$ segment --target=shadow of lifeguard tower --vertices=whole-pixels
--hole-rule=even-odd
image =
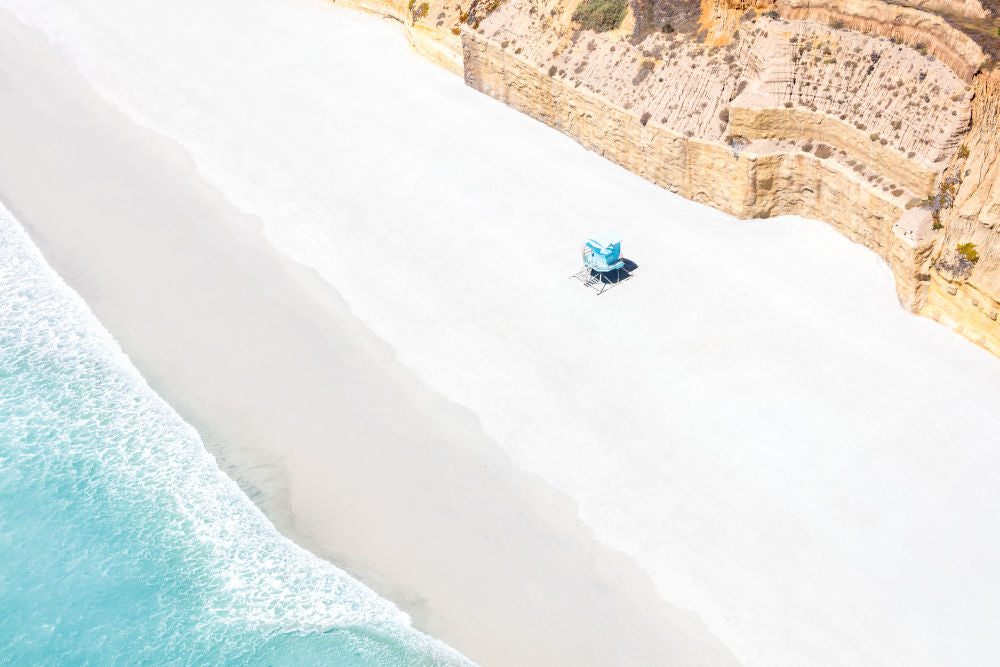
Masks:
[[[588,239],[582,249],[583,267],[571,277],[580,280],[584,285],[593,289],[600,295],[608,289],[629,279],[633,270],[638,266],[634,263],[621,257],[621,237],[614,233],[606,232],[595,235]]]

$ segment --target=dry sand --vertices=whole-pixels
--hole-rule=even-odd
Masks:
[[[79,74],[55,53],[40,34],[0,12],[0,197],[28,230],[50,263],[86,300],[153,387],[198,430],[223,467],[287,536],[339,565],[411,614],[416,626],[485,664],[727,664],[734,659],[694,615],[665,605],[646,574],[630,560],[596,542],[568,499],[514,467],[483,431],[473,415],[422,385],[316,275],[278,256],[261,238],[259,220],[241,214],[199,178],[185,154],[167,140],[135,125],[93,93]]]

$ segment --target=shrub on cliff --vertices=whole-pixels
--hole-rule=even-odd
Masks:
[[[930,195],[926,198],[919,202],[922,208],[931,211],[933,222],[933,229],[941,229],[943,226],[940,219],[942,210],[951,208],[954,203],[956,189],[960,181],[957,176],[950,176],[943,181],[939,187],[939,191]]]
[[[827,159],[833,155],[833,151],[831,147],[825,144],[819,144],[816,149],[815,154],[817,158],[823,159]]]
[[[952,280],[967,280],[972,272],[979,256],[973,243],[957,244],[955,250],[951,252],[944,252],[935,264],[936,268]]]
[[[748,139],[741,135],[728,135],[725,139],[727,145],[732,149],[733,155],[736,160],[739,160],[739,155],[750,143]]]
[[[573,14],[572,19],[580,23],[582,28],[602,32],[617,29],[621,24],[626,14],[627,5],[626,0],[582,0]]]
[[[643,61],[637,74],[632,81],[633,86],[638,86],[651,73],[655,66],[655,61],[648,59]]]
[[[410,0],[408,4],[408,8],[411,13],[412,21],[415,22],[427,16],[429,10],[429,6],[427,2],[423,2],[418,7],[415,0]]]
[[[956,249],[966,259],[973,264],[977,263],[979,256],[974,243],[968,242],[970,243],[957,244]]]

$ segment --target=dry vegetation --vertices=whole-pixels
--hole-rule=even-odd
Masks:
[[[582,29],[598,32],[605,32],[617,29],[621,24],[626,14],[627,4],[626,0],[582,0],[572,16],[573,20],[578,22]]]

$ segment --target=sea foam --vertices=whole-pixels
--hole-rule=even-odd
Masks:
[[[442,644],[412,629],[406,614],[340,570],[285,539],[217,465],[194,430],[151,390],[81,299],[51,269],[10,213],[0,206],[0,544],[5,555],[0,566],[0,654],[19,662],[87,661],[107,664],[128,655],[128,662],[209,662],[278,660],[300,664],[318,661],[340,664],[461,664],[465,660]]]

